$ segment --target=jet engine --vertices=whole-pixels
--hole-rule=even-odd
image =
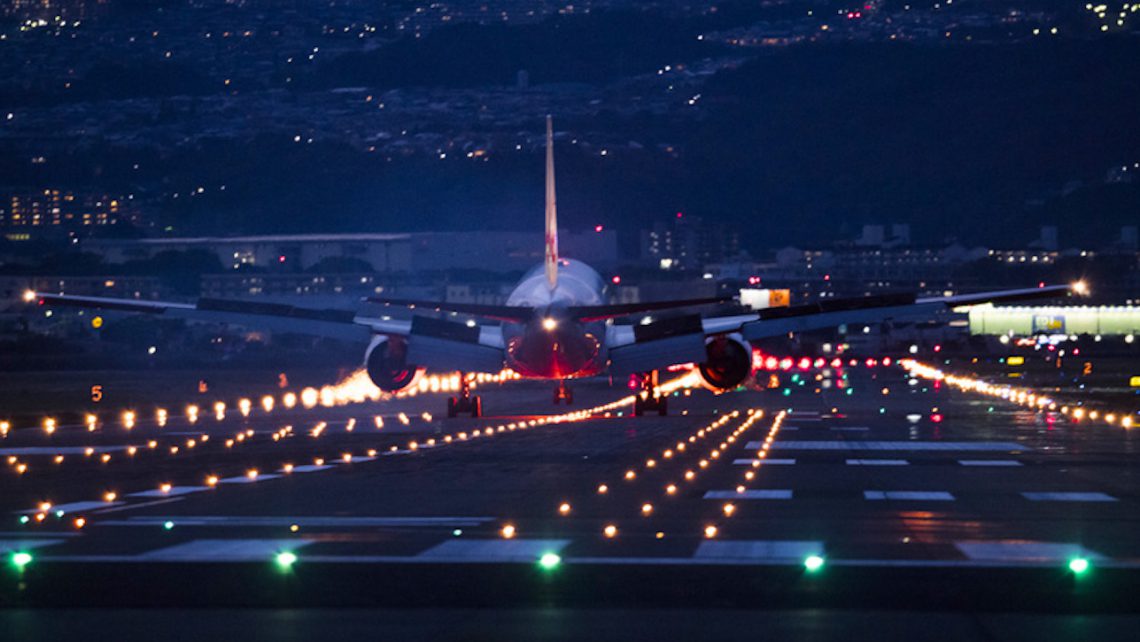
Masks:
[[[697,365],[704,386],[715,391],[726,391],[737,387],[751,374],[752,368],[751,350],[749,345],[740,335],[711,336],[706,342],[706,361]]]
[[[410,386],[425,369],[406,362],[407,344],[403,339],[379,336],[373,339],[365,355],[365,368],[371,380],[377,387],[386,392],[395,392]]]

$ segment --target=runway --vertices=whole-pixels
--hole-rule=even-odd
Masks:
[[[162,427],[139,411],[130,430],[115,418],[90,431],[83,424],[12,430],[0,445],[7,462],[0,551],[29,555],[18,570],[8,565],[4,591],[5,603],[77,605],[115,602],[167,606],[186,604],[374,604],[437,606],[564,604],[578,606],[873,606],[877,599],[897,607],[1131,611],[1135,605],[1119,590],[1135,588],[1140,555],[1136,440],[1132,430],[1035,410],[911,378],[901,367],[856,367],[830,373],[843,387],[807,385],[715,395],[702,390],[678,390],[670,401],[671,417],[631,417],[620,401],[629,391],[600,381],[578,383],[574,409],[551,408],[548,388],[520,381],[482,390],[486,410],[529,413],[439,420],[440,395],[324,408],[224,413],[222,420],[203,410],[195,423],[171,411]],[[78,586],[63,579],[80,570],[86,582]]]

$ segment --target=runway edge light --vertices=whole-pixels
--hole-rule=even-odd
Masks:
[[[547,552],[542,554],[538,561],[538,565],[544,570],[550,571],[559,567],[562,561],[561,556],[554,552]]]
[[[811,572],[815,572],[821,569],[824,565],[824,557],[817,555],[809,555],[804,560],[804,566],[807,571]]]
[[[11,559],[12,564],[19,570],[22,570],[33,561],[33,557],[30,553],[23,551],[18,551],[12,554]]]
[[[1081,575],[1088,571],[1090,567],[1090,563],[1086,558],[1080,557],[1075,557],[1069,560],[1068,565],[1069,570],[1076,575]]]
[[[282,551],[276,555],[275,560],[278,567],[284,570],[288,570],[296,563],[297,559],[296,554],[290,551]]]

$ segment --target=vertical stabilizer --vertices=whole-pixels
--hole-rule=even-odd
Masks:
[[[558,233],[556,209],[553,146],[552,119],[548,114],[546,121],[546,168],[545,191],[545,272],[549,288],[553,290],[557,287],[558,271]]]

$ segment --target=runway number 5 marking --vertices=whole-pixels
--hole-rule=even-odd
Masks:
[[[103,398],[103,385],[93,385],[90,392],[91,396],[92,402],[97,403],[101,402]]]

